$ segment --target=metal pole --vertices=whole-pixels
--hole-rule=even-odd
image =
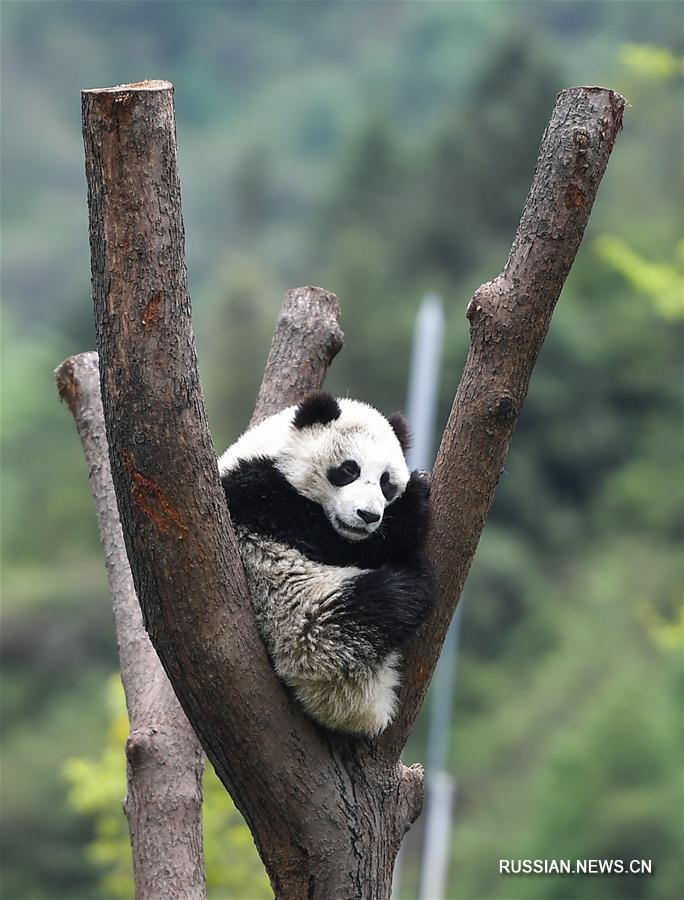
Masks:
[[[410,364],[407,403],[407,413],[413,434],[413,445],[407,456],[408,468],[426,470],[431,467],[433,460],[433,447],[442,353],[444,325],[442,300],[436,294],[428,294],[422,300],[416,319]],[[403,846],[396,859],[391,900],[397,900],[403,861]]]
[[[433,463],[433,445],[442,351],[444,324],[442,300],[436,294],[427,294],[423,300],[417,314],[412,351],[407,402],[407,415],[413,431],[413,444],[407,458],[410,469],[428,469]]]
[[[460,604],[446,638],[431,690],[428,729],[427,766],[424,824],[419,893],[420,900],[443,900],[448,874],[449,841],[456,783],[448,771],[448,756],[461,611]],[[433,461],[433,442],[444,323],[441,300],[435,294],[424,297],[417,317],[410,374],[408,405],[409,420],[414,428],[414,444],[408,458],[410,468],[428,469]]]
[[[427,768],[423,840],[419,894],[420,900],[444,900],[447,882],[449,855],[449,841],[456,791],[456,781],[448,771],[448,756],[460,628],[463,607],[460,602],[447,635],[430,691],[430,715],[428,727]]]

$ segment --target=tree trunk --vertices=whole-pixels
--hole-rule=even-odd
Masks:
[[[623,100],[604,89],[580,88],[562,92],[542,144],[540,160],[509,263],[498,280],[477,293],[469,308],[473,345],[433,475],[435,526],[431,549],[441,582],[441,598],[433,616],[408,653],[402,709],[396,723],[375,742],[332,735],[309,721],[274,676],[255,626],[238,551],[220,485],[197,372],[186,279],[171,84],[150,82],[83,93],[83,121],[89,194],[92,271],[103,400],[112,471],[132,571],[148,632],[184,709],[223,782],[247,820],[279,898],[388,898],[395,856],[404,833],[419,814],[422,801],[422,768],[402,766],[398,758],[428,685],[450,619],[478,541],[533,366],[557,298],[577,248],[622,117]],[[341,341],[332,296],[319,289],[302,289],[282,315],[254,419],[293,401],[319,381]],[[283,339],[284,328],[298,340]]]
[[[120,666],[131,730],[126,745],[128,793],[124,805],[130,835],[137,900],[155,900],[160,897],[176,900],[203,900],[206,896],[202,840],[202,779],[204,760],[199,742],[180,706],[145,631],[125,549],[110,470],[100,391],[97,354],[90,351],[65,360],[55,372],[60,398],[66,400],[74,418],[85,453],[112,598]]]

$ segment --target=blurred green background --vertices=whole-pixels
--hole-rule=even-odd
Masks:
[[[640,898],[671,900],[682,897],[682,444],[681,421],[682,281],[682,4],[675,2],[404,2],[362,3],[4,2],[2,6],[2,385],[3,695],[2,896],[11,898],[112,898],[133,895],[123,814],[125,721],[116,676],[115,640],[86,469],[71,416],[57,401],[52,372],[65,356],[94,346],[79,89],[155,77],[174,81],[189,274],[201,371],[217,451],[237,436],[249,416],[282,295],[288,287],[317,282],[341,296],[347,344],[330,372],[330,387],[392,411],[404,403],[412,321],[423,292],[440,291],[447,308],[447,342],[438,424],[445,422],[467,348],[466,303],[477,285],[498,273],[507,255],[557,90],[573,84],[603,84],[622,92],[632,104],[538,365],[467,589],[450,760],[458,785],[448,897],[468,900]],[[246,829],[212,776],[206,806],[208,873],[211,897],[264,898],[270,894]],[[501,878],[498,858],[652,858],[651,878]],[[420,830],[416,825],[408,840],[401,897],[415,897]],[[425,758],[424,716],[405,755],[406,762]]]

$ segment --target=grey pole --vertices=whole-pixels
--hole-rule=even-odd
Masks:
[[[427,770],[425,790],[425,807],[419,890],[419,900],[443,900],[447,883],[451,824],[456,784],[448,769],[448,757],[459,632],[462,606],[460,604],[449,629],[431,687],[427,745]],[[432,461],[432,445],[425,446],[417,440],[414,448],[418,451],[413,467],[424,467],[424,460]],[[426,319],[437,315],[427,305],[440,303],[436,298],[426,298],[424,305]],[[419,417],[425,413],[418,398],[418,388],[411,383],[416,392],[415,407]],[[429,436],[434,434],[434,418],[430,423]],[[422,363],[429,370],[430,359]],[[438,308],[441,323],[441,304]],[[428,377],[437,378],[431,371]]]
[[[426,795],[419,893],[420,900],[443,900],[447,883],[451,821],[456,785],[448,770],[448,755],[459,630],[461,616],[460,605],[446,638],[431,690],[428,730]],[[433,441],[444,323],[442,304],[437,296],[429,295],[424,298],[417,317],[410,374],[408,405],[409,420],[414,428],[414,444],[408,458],[410,468],[428,469],[433,461]]]
[[[407,461],[410,469],[429,470],[433,461],[433,445],[441,365],[444,325],[442,300],[436,294],[428,294],[423,298],[416,317],[410,365],[407,404],[407,414],[413,433],[413,444],[407,455]],[[397,900],[403,860],[403,848],[396,859],[393,881],[392,900]]]
[[[428,728],[427,768],[424,823],[419,894],[420,900],[444,900],[448,876],[449,842],[456,790],[456,782],[448,770],[448,758],[460,625],[463,606],[459,603],[447,635],[433,680],[430,693],[430,708]]]
[[[427,294],[423,300],[417,314],[411,360],[407,404],[407,415],[413,431],[413,445],[408,455],[409,469],[427,469],[432,465],[434,433],[443,341],[444,321],[442,301],[436,294]]]

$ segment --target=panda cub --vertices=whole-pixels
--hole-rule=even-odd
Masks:
[[[292,690],[311,717],[331,729],[375,737],[396,715],[400,654],[430,612],[435,596],[435,579],[424,552],[429,520],[429,482],[422,472],[409,473],[404,456],[409,440],[408,425],[402,415],[387,418],[365,403],[318,393],[249,429],[219,458],[219,469],[248,582],[259,630],[277,674]]]

